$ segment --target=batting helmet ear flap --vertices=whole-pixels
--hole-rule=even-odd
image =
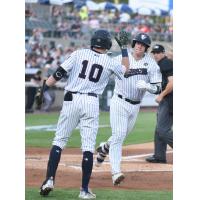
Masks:
[[[136,42],[133,38],[132,44],[132,48],[136,47],[135,46]]]
[[[109,47],[108,51],[112,46],[112,41],[110,40],[108,44],[109,46],[107,47]]]

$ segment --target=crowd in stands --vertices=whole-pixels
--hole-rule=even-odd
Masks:
[[[70,47],[64,47],[60,44],[56,44],[52,41],[48,44],[44,44],[43,41],[44,40],[43,33],[42,29],[34,29],[33,31],[33,35],[30,37],[26,37],[25,40],[25,67],[28,68],[38,68],[42,69],[46,68],[54,70],[58,65],[64,61],[65,57],[72,53],[76,48],[79,48],[72,43],[71,43]]]
[[[172,42],[173,38],[172,37],[173,29],[172,22],[168,17],[160,18],[151,16],[139,15],[138,14],[130,15],[127,13],[121,13],[118,11],[109,10],[95,12],[93,11],[88,11],[87,7],[83,7],[79,10],[75,9],[69,9],[68,7],[60,6],[51,6],[49,10],[49,14],[45,19],[42,15],[37,13],[32,10],[30,6],[27,6],[25,11],[26,15],[26,19],[30,21],[35,20],[45,20],[52,24],[54,28],[51,32],[51,37],[64,38],[72,38],[76,39],[79,38],[85,40],[90,37],[91,33],[94,29],[103,28],[107,29],[111,32],[117,32],[124,26],[131,34],[133,36],[138,32],[142,31],[147,33],[151,36],[153,40],[157,40],[161,41]]]

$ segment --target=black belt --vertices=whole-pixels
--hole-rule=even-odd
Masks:
[[[125,98],[124,99],[124,100],[134,105],[139,104],[140,104],[141,101],[135,101]],[[119,98],[123,99],[122,95],[117,95]]]
[[[81,94],[87,94],[88,96],[92,96],[97,97],[98,95],[94,93],[83,93],[79,92],[67,91],[73,94],[78,94],[76,93]]]

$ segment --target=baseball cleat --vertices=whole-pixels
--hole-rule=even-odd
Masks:
[[[151,156],[145,159],[147,162],[154,163],[166,163],[168,162],[164,159],[159,159],[155,158],[154,154],[153,156]]]
[[[99,147],[98,146],[96,150],[97,152],[97,156],[95,164],[96,167],[100,167],[104,161],[106,157],[109,152],[109,147],[107,143],[106,142],[102,142],[104,143],[101,143]]]
[[[114,186],[119,185],[125,178],[124,174],[122,173],[117,173],[113,175],[112,178]]]
[[[48,178],[50,179],[45,180],[40,188],[40,195],[43,196],[47,196],[52,190],[53,192],[54,185],[53,178]]]
[[[80,191],[79,198],[82,199],[95,199],[96,197],[97,196],[93,193],[92,192],[89,188],[88,191],[89,192],[87,192],[83,190]]]

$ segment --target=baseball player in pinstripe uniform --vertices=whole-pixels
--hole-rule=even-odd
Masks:
[[[140,103],[142,100],[146,91],[154,94],[158,94],[161,89],[161,83],[162,79],[159,67],[152,57],[147,53],[147,49],[151,46],[151,39],[146,33],[140,33],[133,39],[132,44],[133,52],[128,54],[130,64],[130,68],[128,72],[122,80],[116,79],[115,84],[114,94],[111,100],[110,109],[110,122],[112,130],[112,135],[106,143],[101,143],[97,150],[97,155],[96,166],[100,166],[103,162],[107,154],[109,154],[110,163],[111,165],[113,185],[118,185],[125,177],[121,171],[120,167],[122,152],[122,146],[125,139],[130,132],[133,128],[140,108]],[[121,55],[116,58],[119,62],[121,59]]]
[[[62,150],[65,147],[72,132],[77,126],[79,123],[80,129],[81,141],[82,143],[81,148],[83,153],[82,166],[82,184],[79,198],[84,199],[92,199],[97,197],[95,196],[88,187],[93,165],[93,154],[95,150],[96,135],[98,130],[99,108],[99,99],[98,97],[103,91],[108,82],[109,78],[112,74],[116,75],[117,79],[122,79],[129,66],[128,55],[127,49],[123,49],[122,54],[122,64],[109,57],[106,53],[112,46],[111,35],[105,30],[97,30],[91,38],[91,49],[84,49],[73,52],[58,68],[53,75],[48,78],[45,84],[44,91],[54,84],[64,76],[68,74],[67,84],[65,87],[65,94],[62,109],[60,114],[54,139],[53,138],[52,148],[50,152],[47,169],[46,178],[40,189],[40,194],[44,196],[48,195],[50,191],[52,191],[54,187],[55,176],[60,159]]]

